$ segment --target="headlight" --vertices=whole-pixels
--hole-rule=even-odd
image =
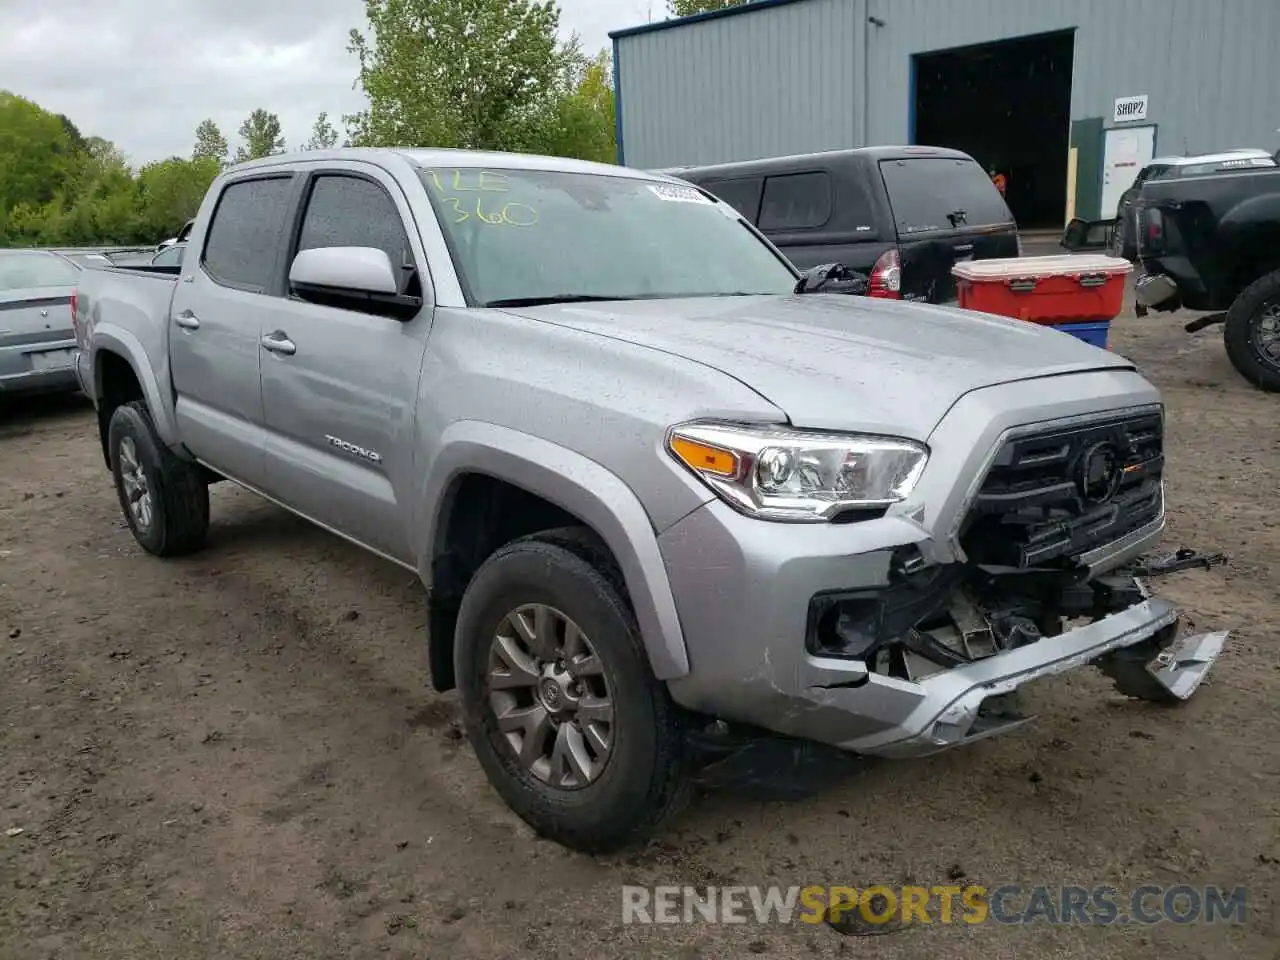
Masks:
[[[915,486],[928,459],[927,447],[906,439],[865,435],[810,432],[771,426],[694,423],[671,428],[667,441],[669,452],[734,507],[750,515],[764,519],[784,521],[825,521],[846,510],[885,507],[905,499]]]

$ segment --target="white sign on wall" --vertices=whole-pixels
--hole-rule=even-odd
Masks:
[[[1127,122],[1143,121],[1147,120],[1148,100],[1148,95],[1122,97],[1114,100],[1114,122],[1118,123]]]

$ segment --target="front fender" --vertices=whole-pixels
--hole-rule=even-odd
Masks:
[[[92,377],[93,399],[96,406],[103,397],[103,369],[99,355],[105,350],[121,357],[128,363],[143,392],[153,423],[161,439],[171,447],[180,445],[171,395],[160,387],[161,379],[154,362],[141,342],[132,332],[116,324],[98,323],[93,329],[90,354]],[[159,354],[160,370],[167,379],[168,364],[167,351]]]
[[[440,527],[445,494],[455,479],[465,473],[480,473],[511,483],[568,511],[591,527],[610,549],[620,566],[654,674],[660,680],[676,679],[689,673],[688,655],[667,574],[650,519],[639,499],[618,476],[586,457],[551,442],[507,428],[477,421],[456,421],[446,428],[423,489],[418,566],[424,583],[430,584],[433,552]]]

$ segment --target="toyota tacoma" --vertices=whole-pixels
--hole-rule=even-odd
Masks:
[[[458,689],[469,739],[496,792],[537,831],[576,849],[603,851],[644,836],[678,805],[711,728],[820,742],[859,754],[907,758],[1012,730],[1026,720],[1010,697],[1023,683],[1094,664],[1131,697],[1176,702],[1189,696],[1219,653],[1225,633],[1179,638],[1175,607],[1149,593],[1137,565],[1164,531],[1165,422],[1159,393],[1124,358],[1036,325],[931,305],[828,294],[811,285],[734,207],[674,178],[564,159],[437,150],[346,150],[271,157],[231,167],[213,183],[196,217],[182,264],[86,271],[73,301],[80,381],[97,406],[102,448],[128,526],[145,551],[166,558],[200,549],[209,534],[209,484],[230,480],[418,575],[428,589],[427,661],[436,690]]]

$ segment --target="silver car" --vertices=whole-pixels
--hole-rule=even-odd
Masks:
[[[73,328],[74,292],[83,268],[65,256],[47,251],[0,249],[0,394],[75,391],[79,389],[75,374],[75,341]]]

